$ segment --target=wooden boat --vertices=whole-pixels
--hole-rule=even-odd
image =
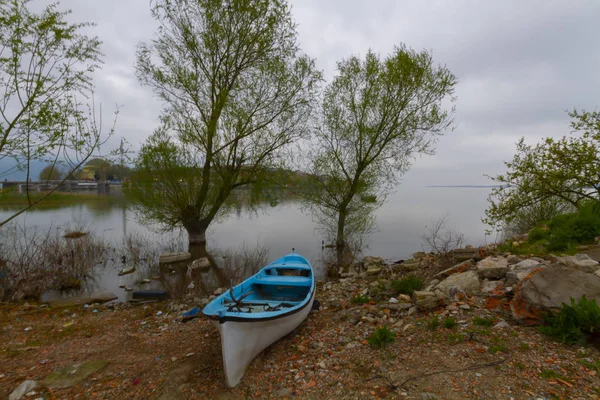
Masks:
[[[248,365],[260,352],[296,328],[305,320],[312,308],[315,296],[315,283],[312,265],[304,258],[294,252],[269,264],[253,276],[214,299],[203,310],[204,315],[211,319],[219,331],[221,337],[222,353],[226,382],[229,387],[235,387],[243,376]]]

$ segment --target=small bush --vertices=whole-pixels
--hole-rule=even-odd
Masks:
[[[557,314],[550,314],[545,317],[545,326],[540,327],[539,331],[561,342],[569,344],[575,344],[583,341],[586,336],[597,336],[600,329],[600,309],[595,299],[589,300],[584,296],[577,302],[571,297],[571,305],[563,304],[560,310]]]
[[[488,349],[488,352],[491,354],[496,354],[494,353],[502,352],[506,353],[508,352],[508,348],[503,344],[493,344],[495,345],[491,345]]]
[[[367,338],[368,343],[373,347],[379,348],[383,348],[389,343],[393,342],[395,339],[395,334],[385,326],[383,326],[374,330],[374,331],[369,338]]]
[[[446,329],[451,329],[455,328],[458,324],[456,318],[452,317],[450,317],[445,319],[443,324]]]
[[[354,304],[367,304],[370,300],[371,299],[367,296],[360,294],[358,294],[351,299],[351,303]]]
[[[440,325],[439,317],[438,316],[434,316],[429,322],[428,320],[427,327],[428,329],[433,331],[437,330],[437,329]]]
[[[551,370],[545,370],[540,373],[540,375],[541,377],[548,380],[551,379],[557,379],[566,380],[566,378],[560,374],[555,371]]]
[[[412,295],[414,291],[421,290],[424,286],[424,279],[421,277],[413,275],[409,275],[399,280],[394,280],[391,284],[394,290],[398,293],[409,295]]]
[[[494,319],[492,318],[485,318],[477,317],[477,316],[473,318],[473,324],[477,326],[490,327],[493,325]]]
[[[543,240],[547,238],[549,234],[548,231],[549,229],[546,227],[537,227],[533,229],[528,233],[528,242],[531,244],[535,243],[541,240]]]

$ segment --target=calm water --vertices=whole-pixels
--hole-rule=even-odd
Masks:
[[[422,249],[421,234],[431,222],[446,214],[449,214],[449,225],[464,234],[469,244],[476,245],[485,243],[485,225],[480,222],[487,204],[488,188],[435,188],[402,186],[377,213],[377,230],[366,242],[365,255],[376,255],[389,259],[408,258],[413,253]],[[268,246],[270,261],[291,252],[292,248],[313,262],[320,277],[326,275],[318,262],[321,256],[321,237],[310,215],[304,214],[296,201],[287,201],[274,207],[267,207],[257,213],[242,212],[214,225],[207,234],[207,249],[233,249],[242,246],[253,248],[258,243]],[[185,250],[187,246],[186,234],[182,231],[162,233],[155,228],[142,225],[131,210],[124,204],[107,202],[76,205],[50,209],[33,210],[17,218],[17,224],[45,229],[63,225],[73,221],[85,222],[87,229],[117,247],[121,245],[124,236],[134,234],[162,249]],[[120,296],[120,300],[125,300],[130,296],[117,286],[124,284],[143,289],[160,288],[166,285],[184,288],[187,283],[184,274],[166,270],[160,271],[156,265],[145,265],[133,274],[118,278],[117,273],[121,266],[117,254],[112,262],[105,263],[90,290],[109,290]],[[209,271],[203,279],[209,288],[219,286],[218,279]],[[160,276],[164,278],[142,286],[137,283],[145,278]],[[9,211],[0,211],[0,218],[9,215]]]

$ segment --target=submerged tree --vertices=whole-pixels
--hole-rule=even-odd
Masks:
[[[100,41],[95,37],[88,37],[81,32],[91,24],[67,22],[69,11],[59,11],[56,4],[50,4],[37,13],[29,9],[30,0],[9,0],[0,2],[0,160],[13,160],[13,167],[6,171],[0,171],[0,176],[19,170],[25,171],[29,182],[31,161],[48,161],[54,166],[61,164],[65,167],[65,179],[80,167],[112,135],[114,127],[104,136],[101,131],[101,124],[96,124],[96,111],[93,104],[86,106],[79,101],[88,97],[92,89],[92,74],[100,65]],[[29,195],[29,186],[25,185],[29,204],[0,223],[0,227],[40,202],[52,192],[32,200]]]
[[[338,63],[338,74],[326,90],[322,108],[322,121],[316,132],[316,142],[312,152],[312,189],[305,193],[305,198],[319,222],[329,230],[335,239],[337,266],[343,266],[348,235],[360,235],[373,226],[373,211],[380,206],[400,175],[409,168],[416,154],[432,154],[436,136],[441,134],[451,125],[450,112],[445,110],[442,103],[446,99],[451,100],[456,82],[454,75],[445,66],[435,66],[429,52],[416,52],[401,45],[384,59],[369,51],[364,59],[351,57]]]
[[[143,146],[135,162],[135,173],[125,189],[145,219],[161,223],[167,227],[182,226],[188,231],[190,243],[205,244],[205,233],[212,221],[228,212],[224,206],[236,188],[248,185],[259,187],[272,172],[283,164],[287,145],[308,134],[307,121],[312,108],[312,102],[321,78],[312,60],[299,54],[295,28],[286,2],[278,0],[156,0],[151,12],[160,25],[156,39],[138,48],[136,69],[140,82],[150,87],[165,104],[160,126]]]
[[[600,200],[600,112],[573,111],[568,114],[572,119],[571,125],[572,131],[571,136],[558,139],[548,138],[533,146],[526,144],[523,137],[517,144],[517,152],[511,162],[506,162],[507,172],[490,178],[500,186],[493,189],[488,199],[490,205],[486,211],[484,222],[489,224],[493,229],[500,230],[505,227],[526,222],[520,232],[527,227],[531,228],[542,220],[551,218],[562,212],[578,209],[585,200]],[[531,220],[530,215],[537,216],[536,220]],[[533,213],[523,212],[530,209]]]

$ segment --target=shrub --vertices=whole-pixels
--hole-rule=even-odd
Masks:
[[[589,300],[584,296],[577,302],[571,297],[571,305],[563,304],[560,310],[557,314],[548,314],[545,319],[545,325],[539,328],[540,332],[552,337],[561,342],[569,344],[575,344],[580,342],[587,336],[597,336],[600,329],[600,309],[595,299]]]
[[[435,316],[428,322],[427,327],[430,330],[435,331],[440,325],[439,317],[437,316]]]
[[[456,318],[452,317],[450,317],[445,319],[443,324],[446,329],[451,329],[455,328],[458,324]]]
[[[371,335],[367,340],[370,345],[374,347],[380,348],[384,347],[389,343],[393,342],[395,339],[395,334],[385,326],[376,328]]]
[[[493,325],[494,319],[492,318],[485,318],[477,317],[477,316],[473,318],[473,324],[477,326],[491,327]]]
[[[351,299],[351,303],[354,304],[365,304],[369,302],[370,300],[371,299],[367,296],[360,294],[358,294]]]
[[[549,234],[548,232],[549,228],[547,227],[537,227],[533,229],[528,233],[528,242],[531,244],[535,243],[539,241],[547,238]]]
[[[414,291],[421,290],[424,286],[424,279],[421,277],[413,275],[409,275],[399,280],[394,280],[391,285],[396,292],[401,294],[412,295]]]

